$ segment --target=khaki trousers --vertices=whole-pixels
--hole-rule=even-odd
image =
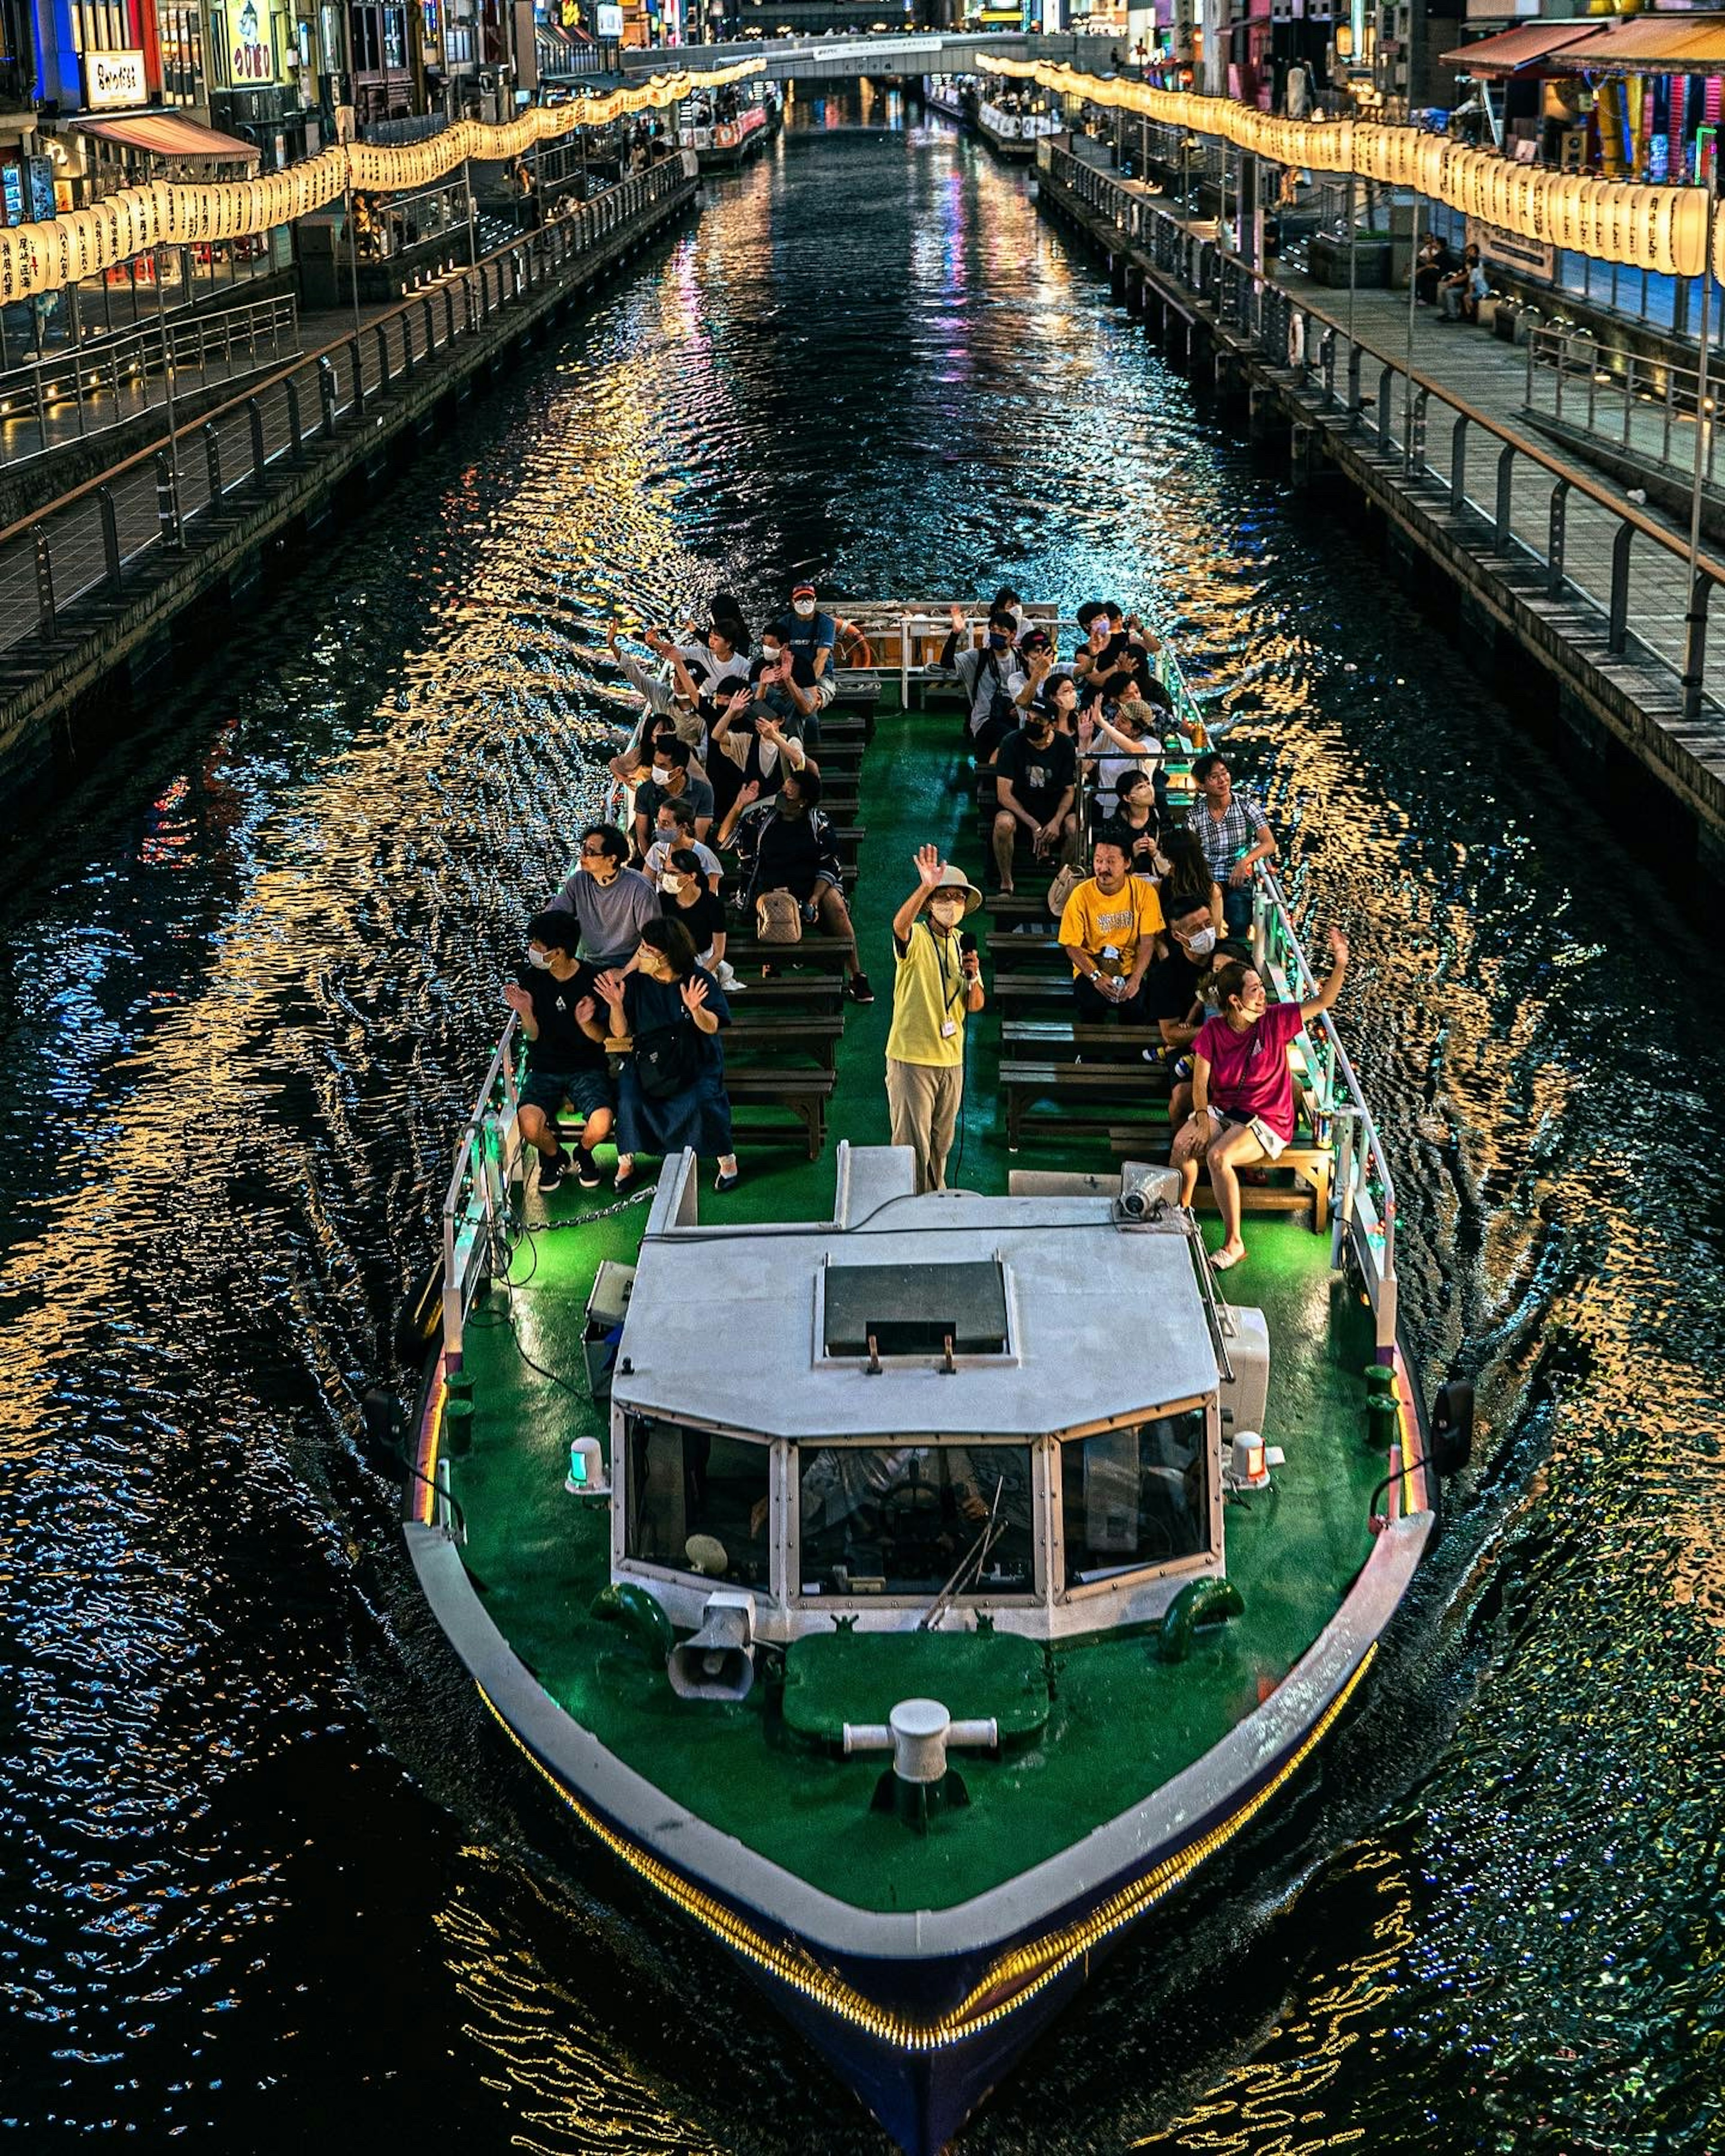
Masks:
[[[954,1134],[963,1087],[963,1065],[940,1066],[905,1062],[888,1058],[886,1067],[892,1144],[911,1147],[915,1157],[917,1193],[945,1188],[945,1166]]]

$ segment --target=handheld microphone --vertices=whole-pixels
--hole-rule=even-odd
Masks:
[[[975,936],[968,931],[961,933],[959,940],[959,947],[962,955],[973,955],[978,947]]]

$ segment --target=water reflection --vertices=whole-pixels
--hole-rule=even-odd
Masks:
[[[694,614],[716,588],[739,591],[757,620],[803,570],[839,594],[1019,585],[1071,599],[1106,588],[1167,622],[1291,841],[1304,903],[1353,931],[1359,977],[1348,1009],[1399,1166],[1405,1298],[1430,1368],[1480,1371],[1481,1461],[1370,1707],[1277,1827],[1234,1861],[1230,1898],[1134,1950],[974,2128],[978,2151],[1368,2147],[1705,2147],[1720,2043],[1717,1804],[1724,1120],[1718,958],[1358,552],[1333,507],[1294,503],[1230,447],[1006,176],[942,126],[829,99],[679,241],[521,375],[274,604],[258,606],[179,696],[164,748],[91,792],[58,837],[56,870],[11,902],[1,1050],[7,1574],[12,1637],[4,1772],[15,1866],[0,1930],[15,2036],[8,2111],[25,2122],[275,2146],[284,2120],[449,2147],[870,2149],[872,2131],[675,1928],[604,1915],[617,1881],[536,1816],[448,1678],[349,1432],[392,1299],[414,1272],[523,900],[562,873],[616,696],[603,628]]]

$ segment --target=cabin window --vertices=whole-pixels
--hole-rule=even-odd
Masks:
[[[768,1514],[770,1446],[639,1415],[629,1423],[625,1554],[634,1559],[752,1588],[768,1585]]]
[[[1030,1594],[1034,1587],[1029,1448],[1020,1445],[865,1447],[804,1445],[797,1454],[800,1533],[800,1581],[803,1594],[914,1596],[937,1594],[984,1537],[988,1537],[979,1576],[966,1593],[984,1598]]]
[[[1066,1584],[1074,1587],[1198,1553],[1208,1548],[1207,1440],[1204,1411],[1199,1409],[1152,1419],[1083,1440],[1067,1441],[1061,1448],[1061,1486]]]

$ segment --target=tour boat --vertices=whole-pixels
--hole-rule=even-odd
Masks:
[[[1158,1076],[1132,1037],[1076,1054],[1054,921],[1026,878],[984,928],[990,1006],[970,1024],[967,1101],[947,1192],[914,1195],[910,1155],[888,1144],[881,1061],[891,1005],[840,1006],[834,954],[813,937],[762,979],[759,951],[733,937],[736,1023],[726,1036],[743,1181],[715,1198],[691,1156],[670,1159],[639,1204],[562,1186],[542,1199],[514,1127],[521,1046],[511,1025],[491,1055],[448,1187],[422,1409],[406,1436],[406,1541],[429,1604],[509,1748],[589,1835],[742,1968],[912,2156],[939,2149],[1135,1925],[1177,1927],[1185,1882],[1286,1790],[1367,1688],[1375,1655],[1436,1525],[1440,1476],[1464,1462],[1471,1413],[1465,1387],[1445,1388],[1428,1418],[1397,1332],[1394,1190],[1381,1137],[1335,1026],[1322,1014],[1291,1048],[1301,1127],[1282,1164],[1246,1193],[1246,1261],[1219,1275],[1155,1140]],[[859,855],[852,903],[865,963],[889,985],[889,924],[930,841],[978,880],[986,851],[956,699],[935,668],[948,609],[913,602],[857,610],[820,750],[826,802]],[[1260,870],[1252,936],[1272,998],[1312,995],[1313,979],[1279,886]],[[1176,704],[1192,705],[1168,654],[1158,662]]]

